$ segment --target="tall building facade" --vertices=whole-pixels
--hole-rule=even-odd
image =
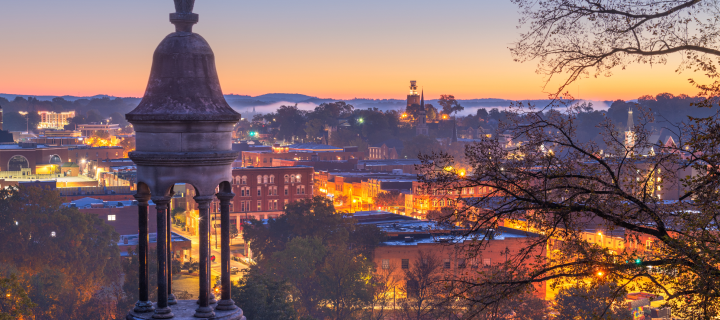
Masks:
[[[75,117],[75,111],[71,111],[63,112],[58,113],[49,111],[38,111],[38,115],[40,116],[40,121],[38,125],[38,129],[64,129],[65,125],[69,124],[69,118]]]
[[[411,83],[410,87],[410,91],[408,95],[407,96],[407,107],[409,107],[413,105],[419,105],[420,103],[420,96],[417,91],[417,87],[416,82],[417,81],[413,80],[409,82]]]

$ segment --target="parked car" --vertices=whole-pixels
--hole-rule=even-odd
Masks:
[[[232,274],[236,274],[240,272],[239,268],[237,267],[231,267],[230,269],[230,273]]]

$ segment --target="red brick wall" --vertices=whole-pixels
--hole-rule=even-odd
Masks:
[[[478,270],[482,270],[483,266],[483,259],[490,259],[490,264],[495,265],[506,261],[505,250],[510,250],[510,258],[520,250],[526,248],[526,238],[509,238],[504,240],[490,240],[486,248],[481,251],[481,255],[476,258],[478,269],[472,269],[470,259],[466,258],[466,251],[467,247],[463,245],[451,245],[439,243],[425,243],[402,245],[381,246],[376,248],[374,256],[374,261],[378,269],[376,270],[381,270],[383,259],[389,260],[389,264],[395,268],[395,272],[399,277],[402,273],[402,259],[408,259],[410,269],[419,257],[419,250],[436,256],[440,263],[443,272],[461,277],[465,275],[472,276]],[[536,292],[534,293],[538,298],[545,299],[546,291],[546,287],[544,283],[535,285]],[[466,268],[459,268],[457,263],[459,258],[465,258]],[[450,268],[446,269],[443,265],[446,259],[449,259],[450,264]]]

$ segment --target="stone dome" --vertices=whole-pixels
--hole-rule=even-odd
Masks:
[[[205,39],[196,33],[180,31],[169,34],[159,45],[154,53],[150,76],[144,97],[138,106],[125,116],[130,122],[141,121],[207,121],[236,122],[240,119],[240,115],[230,107],[224,98],[216,70],[214,53]]]

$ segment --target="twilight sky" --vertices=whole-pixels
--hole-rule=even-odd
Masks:
[[[195,10],[200,16],[200,22],[193,30],[206,38],[213,48],[224,93],[255,95],[270,93],[299,93],[328,98],[405,98],[410,80],[417,80],[431,100],[442,94],[453,94],[460,99],[479,98],[530,99],[548,97],[543,91],[543,78],[535,73],[535,63],[514,63],[508,49],[519,36],[517,8],[507,0],[370,0],[358,1],[336,0],[274,0],[252,1],[228,0],[197,0]],[[89,95],[142,96],[149,76],[152,53],[163,37],[174,30],[167,15],[175,10],[171,0],[21,0],[3,2],[0,20],[0,93],[44,95]],[[698,92],[687,83],[692,73],[674,73],[679,57],[672,57],[666,66],[635,65],[625,70],[619,70],[610,78],[584,79],[571,87],[572,93],[583,99],[634,99],[642,95],[666,92],[694,95]]]

